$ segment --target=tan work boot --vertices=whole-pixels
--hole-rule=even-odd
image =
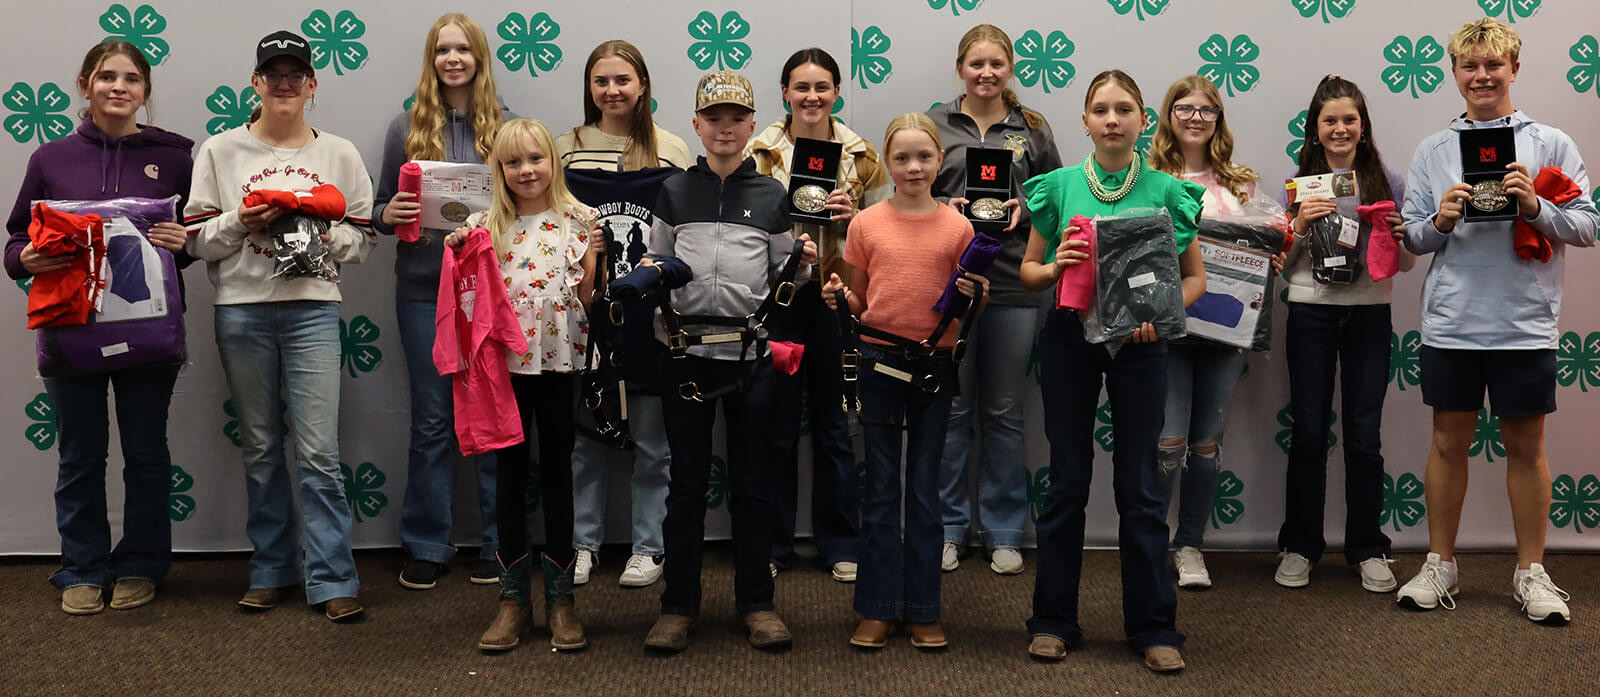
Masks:
[[[689,643],[689,635],[694,625],[694,618],[685,615],[661,614],[645,638],[645,648],[661,651],[680,652],[687,648]]]
[[[1028,649],[1028,653],[1035,658],[1052,661],[1059,661],[1065,658],[1067,651],[1066,643],[1060,638],[1052,635],[1040,634],[1032,637]]]
[[[921,649],[941,649],[948,646],[948,641],[942,626],[937,622],[930,623],[908,623],[908,627],[911,638],[911,642],[914,647]]]
[[[72,615],[86,615],[99,613],[104,610],[103,593],[101,588],[90,585],[81,585],[68,588],[63,591],[60,608],[66,613]]]
[[[364,617],[364,609],[354,597],[337,597],[327,601],[324,606],[325,617],[331,621],[338,623],[356,622]]]
[[[531,622],[528,608],[520,605],[517,600],[508,598],[500,600],[497,613],[489,628],[482,634],[477,645],[479,649],[488,652],[498,652],[510,650],[519,644],[521,635]]]
[[[237,601],[237,605],[248,612],[258,612],[272,609],[282,602],[289,586],[284,587],[264,588],[251,588]]]
[[[877,649],[886,646],[890,635],[894,632],[895,623],[891,621],[868,619],[861,619],[850,639],[850,643],[855,646],[864,648]]]
[[[118,610],[133,609],[149,603],[154,599],[156,585],[153,580],[141,578],[124,578],[116,581],[114,585],[110,605],[111,609]]]
[[[1183,669],[1185,664],[1178,649],[1171,646],[1158,645],[1147,648],[1144,652],[1144,663],[1151,670],[1155,672],[1175,672]]]
[[[567,595],[557,599],[547,612],[549,628],[551,633],[551,646],[559,650],[568,651],[583,649],[587,646],[587,640],[575,610],[573,596]]]
[[[759,611],[746,614],[744,619],[749,635],[749,640],[752,646],[763,649],[786,647],[792,644],[792,638],[788,629],[778,614],[773,611]]]

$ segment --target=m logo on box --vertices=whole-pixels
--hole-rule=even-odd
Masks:
[[[997,166],[991,165],[985,165],[980,167],[980,178],[985,181],[995,181],[997,177]]]
[[[811,157],[808,160],[808,169],[812,171],[822,171],[825,164],[825,158]]]

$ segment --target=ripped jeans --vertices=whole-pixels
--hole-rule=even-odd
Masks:
[[[1182,479],[1178,518],[1173,541],[1175,547],[1202,547],[1206,527],[1211,517],[1219,478],[1221,441],[1234,390],[1243,378],[1247,360],[1241,349],[1211,343],[1170,342],[1168,346],[1168,387],[1165,410],[1165,422],[1161,433],[1159,460],[1163,476],[1161,491],[1164,511],[1170,511],[1176,480]]]

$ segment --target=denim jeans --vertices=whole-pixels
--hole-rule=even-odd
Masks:
[[[1346,518],[1344,544],[1346,562],[1352,564],[1390,553],[1390,541],[1379,524],[1383,505],[1383,466],[1380,431],[1390,363],[1391,309],[1389,305],[1341,306],[1290,302],[1286,342],[1290,384],[1290,410],[1294,421],[1286,479],[1286,515],[1277,540],[1280,548],[1318,562],[1326,547],[1323,530],[1328,457],[1335,370],[1340,376],[1344,441]]]
[[[452,520],[452,495],[455,453],[459,452],[453,426],[452,378],[439,375],[431,357],[435,334],[436,303],[396,298],[396,315],[409,378],[411,415],[407,478],[399,526],[400,541],[410,557],[438,563],[447,562],[456,551],[451,542]],[[498,544],[495,508],[495,457],[472,456],[465,458],[475,475],[482,530],[479,558],[494,559]]]
[[[1174,446],[1161,445],[1159,453],[1162,473],[1162,511],[1170,511],[1176,482],[1181,478],[1178,524],[1173,543],[1177,547],[1202,545],[1214,502],[1220,467],[1220,446],[1233,393],[1245,374],[1246,358],[1242,349],[1211,343],[1168,344],[1168,385],[1162,441],[1182,441]],[[1196,447],[1212,447],[1211,453],[1196,452]]]
[[[216,341],[238,419],[247,495],[246,532],[255,550],[250,559],[250,588],[271,588],[305,583],[308,603],[315,605],[337,597],[355,597],[359,581],[351,550],[352,517],[339,468],[338,432],[341,351],[338,303],[301,301],[217,306],[214,318]],[[288,434],[293,440],[301,511],[297,516],[285,456],[285,417],[289,422]]]
[[[1027,471],[1024,446],[1024,400],[1029,360],[1037,331],[1039,310],[1036,306],[990,306],[979,315],[970,333],[968,353],[960,369],[960,394],[954,397],[941,464],[940,484],[945,540],[965,545],[972,512],[968,456],[974,441],[974,409],[978,410],[977,429],[981,433],[978,490],[978,520],[980,537],[987,548],[1021,546],[1027,510]]]
[[[854,608],[863,618],[918,623],[938,622],[940,614],[942,532],[938,496],[938,476],[956,375],[952,362],[940,358],[933,366],[942,388],[931,396],[917,387],[873,371],[863,371],[859,383],[866,454],[865,484],[862,508],[864,548],[854,592]],[[886,358],[884,352],[864,348],[864,357],[919,375],[923,368],[900,359]]]
[[[498,529],[501,534],[500,560],[503,568],[511,566],[531,550],[527,527],[527,513],[536,504],[529,500],[530,487],[537,486],[540,495],[536,506],[542,510],[544,529],[543,555],[562,569],[569,568],[574,557],[573,545],[572,458],[575,435],[573,408],[577,387],[577,375],[573,373],[544,373],[536,375],[512,374],[511,382],[526,438],[521,442],[496,451]],[[538,461],[531,460],[531,444],[538,442]],[[537,469],[537,482],[530,482],[530,472]]]
[[[1078,602],[1088,497],[1096,445],[1093,434],[1102,378],[1109,397],[1116,446],[1112,454],[1113,494],[1119,517],[1118,537],[1121,561],[1122,607],[1126,637],[1137,651],[1161,644],[1181,648],[1185,637],[1175,630],[1176,598],[1173,575],[1166,559],[1168,528],[1159,493],[1160,475],[1157,451],[1167,379],[1165,342],[1123,345],[1113,359],[1104,346],[1086,343],[1077,313],[1065,309],[1049,312],[1041,339],[1045,432],[1050,445],[1050,486],[1043,512],[1037,520],[1038,557],[1032,616],[1026,623],[1031,634],[1056,636],[1071,646],[1081,643],[1082,631],[1078,621]]]
[[[664,530],[666,557],[661,613],[697,617],[701,601],[701,574],[708,492],[715,494],[730,509],[735,571],[734,590],[736,608],[740,614],[773,609],[774,584],[768,568],[774,518],[767,461],[770,444],[767,439],[774,375],[766,359],[760,362],[747,388],[708,402],[683,399],[677,390],[680,382],[691,380],[708,392],[745,375],[748,367],[740,362],[689,357],[670,359],[662,373],[662,397],[665,426],[672,453],[671,473]],[[726,459],[722,472],[713,474],[712,437],[717,403],[721,402],[726,420]],[[720,475],[716,490],[711,486],[714,475]]]
[[[655,557],[664,554],[662,527],[665,516],[671,458],[664,425],[660,397],[630,388],[627,396],[628,426],[633,439],[631,490],[632,554]],[[573,452],[574,547],[597,552],[603,543],[609,465],[616,448],[580,433]]]
[[[86,584],[107,589],[119,578],[141,578],[160,582],[171,565],[171,526],[169,500],[172,464],[167,439],[168,411],[180,364],[168,363],[126,369],[109,373],[44,378],[45,387],[55,411],[59,446],[59,473],[54,496],[58,529],[61,539],[61,567],[49,579],[58,590]],[[118,430],[123,457],[123,536],[113,549],[107,513],[106,476],[109,434],[107,384],[114,390]]]
[[[802,406],[801,391],[808,393],[812,475],[811,504],[811,531],[824,563],[829,566],[840,561],[857,561],[861,554],[861,527],[857,496],[857,462],[851,441],[847,416],[841,406],[842,393],[841,346],[837,313],[826,306],[820,295],[820,283],[811,283],[801,288],[774,338],[805,344],[800,371],[794,376],[778,374],[771,420],[772,436],[771,459],[775,480],[774,495],[778,513],[771,558],[783,569],[793,563],[797,509],[799,469],[797,449]]]

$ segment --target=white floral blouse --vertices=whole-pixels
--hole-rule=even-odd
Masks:
[[[509,300],[527,340],[529,352],[521,354],[508,351],[507,366],[513,374],[539,374],[545,372],[576,372],[582,368],[587,348],[589,330],[586,313],[578,297],[577,288],[585,277],[581,262],[588,247],[588,230],[584,222],[598,217],[596,210],[584,208],[562,210],[559,219],[553,210],[518,218],[501,239],[499,263]]]

